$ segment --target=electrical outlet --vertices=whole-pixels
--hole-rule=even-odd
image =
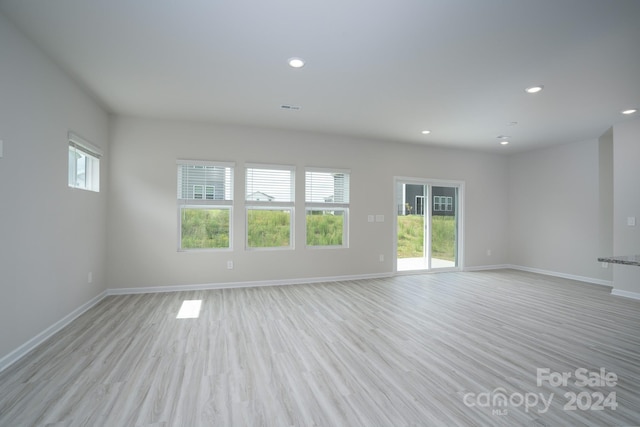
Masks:
[[[380,262],[384,262],[384,255],[382,254],[379,255],[379,260]]]
[[[376,218],[376,222],[384,222],[384,215],[376,215],[375,220]]]
[[[234,268],[233,261],[227,261],[227,269],[232,269]]]
[[[627,225],[632,227],[636,226],[636,217],[628,217],[627,220]]]
[[[374,222],[374,215],[368,215],[368,222],[370,223]]]
[[[487,256],[491,256],[492,254],[492,253],[491,249],[487,249],[486,254]]]
[[[606,262],[602,262],[602,265],[601,263],[602,268],[607,269],[608,267],[608,263]]]
[[[89,284],[93,282],[93,277],[92,272],[89,272],[88,275],[88,282]]]

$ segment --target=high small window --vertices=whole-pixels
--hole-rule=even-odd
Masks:
[[[179,160],[177,164],[177,176],[178,190],[177,198],[179,221],[179,250],[214,249],[231,249],[233,189],[233,173],[234,165],[230,163],[193,161],[187,161]]]
[[[348,247],[348,222],[350,187],[350,172],[343,170],[312,168],[306,168],[305,177],[306,245],[310,247]]]
[[[69,187],[99,192],[100,184],[100,159],[102,156],[102,152],[99,148],[72,132],[68,132],[68,183]]]
[[[295,197],[295,168],[291,166],[247,165],[246,172],[246,181],[245,196],[247,225],[246,248],[293,248],[293,217]]]

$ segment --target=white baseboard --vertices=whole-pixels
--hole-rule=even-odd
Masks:
[[[463,271],[467,272],[480,271],[492,270],[505,269],[511,268],[510,265],[506,264],[501,264],[497,265],[489,265],[479,266],[465,267]]]
[[[569,274],[534,268],[516,265],[508,265],[504,268],[507,268],[540,274],[557,277],[573,280],[580,281],[592,284],[609,287],[613,287],[613,282],[611,281]]]
[[[26,354],[34,349],[70,323],[85,312],[100,302],[104,298],[108,295],[106,291],[93,298],[64,317],[16,349],[0,359],[0,372],[16,362]]]
[[[611,292],[612,295],[617,296],[623,297],[640,300],[640,293],[633,292],[616,289],[614,288]]]
[[[148,287],[126,288],[113,288],[106,291],[108,295],[122,295],[152,293],[173,292],[182,291],[205,290],[227,289],[251,287],[278,286],[285,285],[306,284],[326,282],[335,282],[353,280],[384,278],[391,277],[393,273],[381,273],[379,274],[369,274],[312,278],[291,279],[259,281],[233,282],[186,285],[177,285]]]

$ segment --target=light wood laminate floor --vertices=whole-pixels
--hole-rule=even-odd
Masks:
[[[409,426],[495,426],[640,425],[640,301],[610,296],[608,288],[512,270],[398,276],[382,279],[288,286],[147,294],[107,297],[51,339],[0,374],[0,426]],[[581,387],[575,384],[575,371],[581,367],[592,373],[603,368],[619,377],[615,386]],[[567,385],[536,384],[537,368],[573,373]],[[175,319],[183,300],[202,299],[201,315],[195,319]],[[617,409],[589,410],[600,392],[606,396],[615,391]],[[534,395],[553,400],[545,413],[542,402],[526,411],[519,396],[532,400]],[[584,409],[567,410],[565,393],[583,394],[579,402]],[[504,406],[489,404],[500,392],[508,398]]]

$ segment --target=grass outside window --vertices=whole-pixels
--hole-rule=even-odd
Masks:
[[[424,217],[421,215],[405,215],[403,216],[398,216],[398,249],[397,254],[398,258],[415,258],[424,256]],[[444,260],[455,261],[456,223],[456,218],[453,216],[446,216],[432,215],[432,257]]]
[[[230,209],[220,208],[181,208],[181,249],[203,249],[226,248],[230,248]]]
[[[292,211],[288,209],[281,210],[259,209],[247,209],[247,244],[249,248],[274,248],[291,247],[291,223]]]
[[[346,212],[342,210],[307,210],[306,217],[306,242],[307,246],[343,246],[344,241],[345,219]]]

